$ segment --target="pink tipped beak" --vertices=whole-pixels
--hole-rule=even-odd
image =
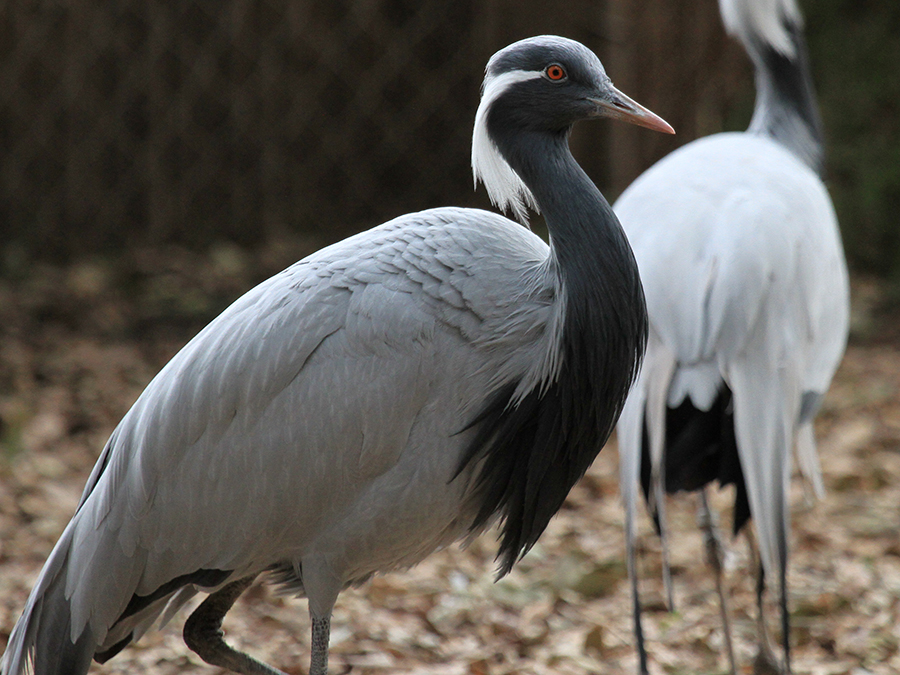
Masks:
[[[675,134],[674,130],[665,120],[611,86],[603,98],[593,99],[598,106],[597,116],[607,117],[620,120],[657,131],[670,134]]]

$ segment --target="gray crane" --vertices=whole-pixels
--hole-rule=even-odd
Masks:
[[[644,299],[633,254],[610,206],[570,154],[566,137],[575,121],[608,116],[670,133],[671,126],[615,89],[597,57],[581,43],[544,35],[518,42],[496,53],[488,64],[473,137],[472,167],[495,203],[526,219],[526,204],[543,211],[552,239],[550,247],[524,227],[492,212],[448,207],[409,214],[320,250],[251,290],[198,334],[156,376],[113,432],[89,479],[75,514],[48,558],[0,661],[2,675],[75,675],[87,672],[92,657],[103,663],[142,635],[160,617],[165,621],[198,591],[210,594],[184,624],[185,642],[207,662],[247,675],[280,672],[233,649],[222,640],[221,620],[242,591],[260,574],[308,598],[312,635],[311,674],[326,673],[330,616],[339,592],[380,572],[412,566],[436,550],[501,523],[498,559],[501,576],[530,549],[610,435],[644,352],[647,325]]]
[[[848,279],[835,212],[820,175],[823,157],[821,125],[810,75],[800,12],[794,0],[719,0],[725,27],[743,43],[755,66],[757,101],[747,132],[716,134],[685,145],[646,171],[622,195],[614,207],[635,252],[646,294],[650,326],[646,359],[617,427],[621,458],[621,489],[625,501],[628,559],[633,588],[636,633],[641,673],[647,672],[634,551],[636,494],[640,482],[666,549],[665,493],[700,490],[700,520],[706,531],[708,558],[715,571],[731,671],[736,670],[721,570],[721,547],[706,498],[706,484],[735,485],[733,532],[746,531],[757,565],[758,669],[778,669],[769,641],[762,609],[765,577],[779,584],[785,670],[790,671],[789,617],[786,584],[789,532],[789,488],[794,448],[800,470],[818,495],[823,491],[812,421],[842,357],[848,334],[849,298]],[[759,547],[745,526],[752,515]],[[664,561],[664,576],[671,604],[671,584]]]

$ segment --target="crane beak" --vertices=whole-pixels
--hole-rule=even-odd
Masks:
[[[664,133],[675,134],[674,129],[663,119],[638,103],[615,88],[609,85],[602,97],[592,99],[597,106],[596,116],[616,119]]]

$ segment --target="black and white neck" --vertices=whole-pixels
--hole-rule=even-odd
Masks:
[[[795,0],[720,0],[720,8],[726,29],[741,41],[754,63],[757,96],[753,116],[747,132],[769,136],[785,146],[818,173],[822,174],[824,158],[822,127],[812,80],[803,28],[802,16]]]
[[[634,256],[619,222],[605,198],[573,158],[568,147],[568,133],[577,121],[602,116],[622,119],[663,131],[672,131],[666,123],[613,88],[597,57],[579,42],[546,36],[516,43],[495,55],[489,62],[474,131],[472,159],[475,178],[483,181],[493,202],[526,222],[529,207],[543,212],[550,235],[550,255],[543,272],[557,293],[558,322],[548,329],[559,331],[548,343],[549,353],[542,356],[553,368],[538,366],[544,380],[521,389],[530,376],[494,393],[474,422],[479,430],[462,463],[482,462],[477,481],[479,512],[472,527],[479,527],[499,515],[503,523],[499,556],[503,573],[533,545],[576,481],[581,477],[606,441],[618,417],[643,354],[648,326],[644,297]]]
[[[551,256],[548,273],[557,275],[567,316],[561,325],[571,333],[588,330],[605,340],[605,348],[621,348],[622,364],[641,354],[646,323],[643,293],[631,247],[610,205],[571,154],[567,140],[573,124],[582,119],[607,115],[619,117],[627,105],[634,106],[633,113],[649,113],[615,90],[595,54],[577,42],[546,36],[525,41],[532,49],[507,49],[495,56],[488,64],[481,103],[476,116],[472,155],[475,178],[483,181],[494,204],[514,212],[520,221],[527,222],[527,207],[543,213],[550,236]],[[548,63],[564,69],[569,87],[548,80]],[[597,112],[596,100],[602,96],[618,100],[614,113]],[[583,106],[587,99],[594,99],[593,107]]]

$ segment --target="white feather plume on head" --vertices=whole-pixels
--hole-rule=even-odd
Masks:
[[[483,86],[481,99],[475,118],[472,147],[472,165],[476,188],[479,179],[484,184],[492,203],[500,209],[506,211],[511,210],[515,215],[516,219],[524,225],[528,224],[528,207],[539,212],[535,198],[523,181],[501,155],[496,145],[490,137],[487,128],[487,118],[491,105],[511,86],[519,82],[540,77],[543,74],[539,71],[514,70],[497,75],[490,74],[490,62]]]
[[[726,30],[746,44],[750,42],[760,40],[788,58],[796,58],[796,48],[787,29],[788,24],[802,28],[802,15],[795,0],[719,0],[720,10]]]

